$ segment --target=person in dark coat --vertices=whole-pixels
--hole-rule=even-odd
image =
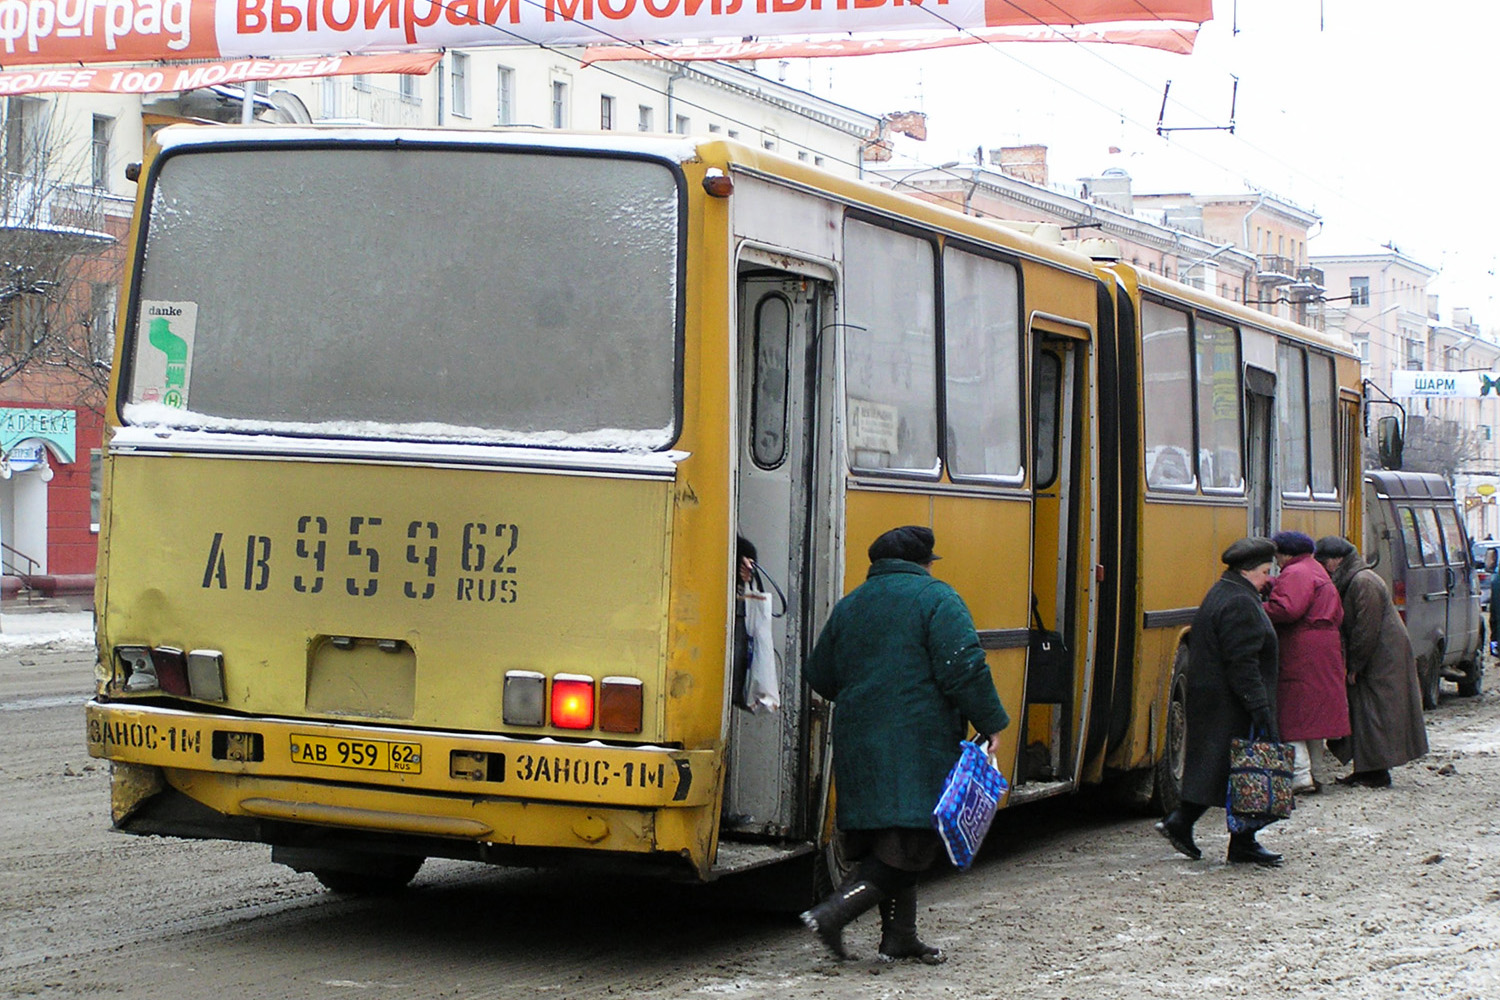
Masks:
[[[1230,740],[1249,736],[1253,726],[1263,737],[1278,740],[1275,697],[1278,662],[1276,633],[1262,606],[1261,592],[1269,580],[1276,546],[1267,538],[1246,538],[1232,544],[1220,557],[1227,568],[1205,596],[1192,621],[1186,682],[1184,765],[1179,806],[1155,827],[1179,852],[1195,860],[1202,856],[1192,837],[1193,826],[1209,807],[1224,807],[1228,793]],[[1228,862],[1277,866],[1283,858],[1257,843],[1255,824],[1244,817],[1232,817]]]
[[[1313,754],[1320,754],[1323,740],[1343,738],[1350,733],[1341,624],[1344,613],[1343,602],[1324,568],[1314,558],[1314,540],[1300,531],[1282,531],[1272,536],[1280,571],[1273,581],[1264,608],[1276,629],[1279,645],[1279,667],[1276,698],[1280,736],[1295,747],[1294,793],[1315,793],[1321,790],[1312,773]]]
[[[1331,743],[1329,748],[1345,763],[1353,762],[1353,773],[1337,779],[1340,784],[1382,787],[1391,785],[1390,769],[1424,756],[1429,751],[1418,676],[1410,638],[1384,582],[1366,563],[1352,544],[1339,536],[1328,536],[1317,541],[1316,556],[1330,575],[1344,603],[1343,635],[1345,639],[1349,713],[1352,732],[1350,740]]]
[[[837,825],[858,867],[843,886],[801,917],[836,958],[848,958],[841,936],[844,926],[879,902],[882,921],[880,953],[884,959],[916,958],[931,965],[943,960],[941,951],[918,940],[916,928],[916,876],[936,861],[942,846],[930,818],[948,774],[959,757],[966,719],[988,740],[992,754],[1009,719],[995,688],[968,609],[953,587],[930,576],[935,536],[927,527],[906,526],[883,533],[868,549],[871,564],[866,581],[836,604],[802,671],[815,692],[836,703],[832,724]]]
[[[1493,655],[1500,655],[1500,599],[1500,569],[1498,565],[1496,570],[1492,571],[1490,581],[1489,607],[1488,611],[1490,623],[1490,650]]]

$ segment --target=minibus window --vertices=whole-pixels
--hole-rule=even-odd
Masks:
[[[1428,566],[1441,566],[1445,564],[1445,555],[1437,519],[1437,512],[1433,508],[1425,507],[1415,509],[1417,530],[1421,538],[1422,550],[1422,564]]]
[[[1442,530],[1446,554],[1447,565],[1462,567],[1467,563],[1463,535],[1455,509],[1443,507],[1436,510]]]
[[[307,148],[217,149],[166,156],[151,189],[125,417],[131,423],[345,437],[494,442],[628,450],[666,448],[675,438],[679,278],[682,248],[678,173],[662,161],[422,145],[401,145],[349,142]]]
[[[1420,533],[1417,523],[1416,515],[1411,507],[1399,507],[1397,513],[1408,567],[1419,567],[1423,565],[1421,544],[1419,538]]]

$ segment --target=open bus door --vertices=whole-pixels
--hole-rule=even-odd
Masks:
[[[736,837],[779,839],[810,836],[809,755],[805,752],[811,727],[800,672],[800,662],[815,636],[808,634],[818,575],[814,556],[826,546],[815,539],[811,515],[820,467],[814,454],[819,319],[832,295],[830,282],[742,261],[738,281],[738,348],[737,533],[753,545],[762,576],[758,586],[770,594],[781,704],[778,711],[753,712],[737,704],[731,707],[728,728],[728,771],[721,833]]]
[[[1018,780],[1012,802],[1029,797],[1025,783],[1037,783],[1037,795],[1049,785],[1075,779],[1084,734],[1079,706],[1090,694],[1088,685],[1077,688],[1078,664],[1089,663],[1088,630],[1079,630],[1079,617],[1092,609],[1079,607],[1081,546],[1092,550],[1094,527],[1085,519],[1086,463],[1091,461],[1093,433],[1085,433],[1086,421],[1091,421],[1086,375],[1090,367],[1090,344],[1087,329],[1034,319],[1031,327],[1033,467],[1032,526],[1032,625],[1036,630],[1060,632],[1067,650],[1060,663],[1043,660],[1035,646],[1029,651],[1023,727],[1024,743],[1017,766]]]

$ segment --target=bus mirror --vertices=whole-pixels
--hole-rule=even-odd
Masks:
[[[1403,441],[1400,423],[1397,417],[1390,415],[1378,418],[1377,424],[1377,445],[1382,468],[1398,471],[1402,466]]]

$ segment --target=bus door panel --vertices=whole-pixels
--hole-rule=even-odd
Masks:
[[[1247,490],[1249,505],[1248,535],[1267,538],[1273,532],[1272,485],[1272,430],[1275,377],[1271,372],[1248,365],[1245,369],[1246,459]]]
[[[774,612],[772,627],[780,701],[779,710],[751,710],[742,705],[741,685],[731,694],[723,832],[777,837],[790,836],[799,823],[804,709],[800,669],[803,652],[812,639],[803,631],[813,570],[810,508],[819,491],[813,487],[814,449],[813,353],[827,283],[788,273],[743,265],[738,288],[738,411],[736,531],[754,548],[760,573],[752,585],[767,593]]]
[[[1032,628],[1061,633],[1067,643],[1066,669],[1049,671],[1035,648],[1028,653],[1027,692],[1023,718],[1024,745],[1017,765],[1018,781],[1060,781],[1072,778],[1081,736],[1076,701],[1076,668],[1088,651],[1074,648],[1079,637],[1074,596],[1078,587],[1078,546],[1091,529],[1080,520],[1080,466],[1084,444],[1081,423],[1085,409],[1080,380],[1088,361],[1088,341],[1033,331],[1031,407],[1033,439],[1033,535]]]

